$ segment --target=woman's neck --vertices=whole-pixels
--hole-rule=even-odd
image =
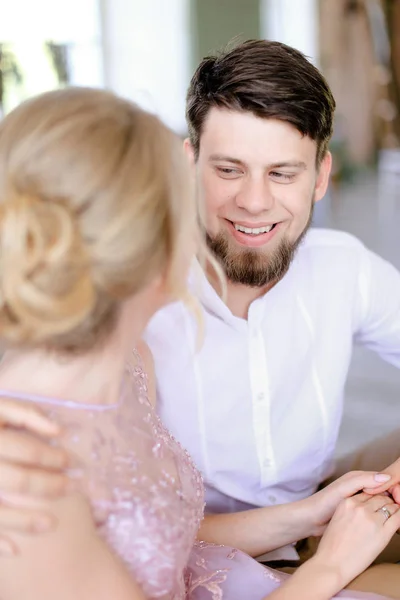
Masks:
[[[115,336],[97,350],[77,356],[68,356],[58,355],[40,350],[28,351],[14,351],[6,353],[0,368],[0,388],[22,393],[58,398],[89,404],[112,404],[118,401],[126,361],[129,360],[129,348],[134,348],[134,340],[128,345],[119,337]]]

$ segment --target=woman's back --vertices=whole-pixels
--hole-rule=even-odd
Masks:
[[[63,428],[62,444],[75,456],[80,467],[79,472],[71,471],[71,475],[77,477],[79,486],[91,500],[97,526],[109,545],[124,561],[148,598],[185,599],[184,573],[203,513],[203,488],[201,478],[187,454],[166,431],[156,416],[147,398],[147,381],[138,355],[134,353],[123,383],[119,402],[114,405],[89,405],[61,400],[14,395],[23,402],[33,402],[40,407]],[[1,394],[10,396],[9,390],[0,390]]]

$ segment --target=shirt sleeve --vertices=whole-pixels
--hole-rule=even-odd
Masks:
[[[355,341],[376,352],[381,358],[399,368],[400,368],[400,273],[394,266],[374,253],[363,247],[361,254],[361,266],[358,277],[357,284],[358,309],[359,317],[355,335]]]

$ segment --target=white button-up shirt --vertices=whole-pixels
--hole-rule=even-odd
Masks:
[[[159,413],[165,424],[190,453],[205,478],[207,509],[211,512],[232,511],[293,501],[310,495],[330,472],[342,414],[344,388],[352,353],[353,342],[358,342],[374,350],[384,359],[400,368],[400,275],[394,267],[367,249],[355,238],[345,233],[321,229],[310,231],[300,248],[287,274],[274,288],[251,304],[247,320],[234,316],[203,276],[200,293],[204,317],[204,340],[196,351],[197,327],[195,319],[182,304],[174,304],[160,311],[150,323],[146,337],[155,359]]]

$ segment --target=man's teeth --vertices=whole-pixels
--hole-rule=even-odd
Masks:
[[[264,227],[254,228],[250,228],[239,225],[235,223],[234,226],[236,230],[248,234],[256,235],[269,232],[273,227],[275,225],[269,225]]]

